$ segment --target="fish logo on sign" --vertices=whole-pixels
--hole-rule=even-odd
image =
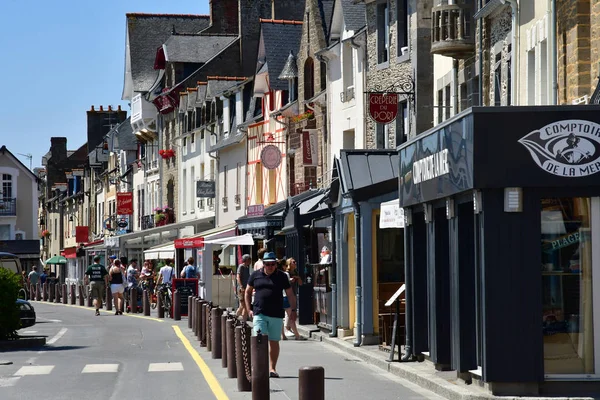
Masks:
[[[527,148],[536,164],[545,171],[556,176],[571,178],[585,177],[600,172],[600,125],[589,121],[581,120],[564,120],[547,125],[540,129],[532,132],[517,141]]]

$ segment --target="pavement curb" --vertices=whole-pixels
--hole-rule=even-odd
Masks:
[[[19,337],[18,339],[12,340],[8,340],[0,341],[0,351],[6,351],[36,348],[45,346],[46,342],[46,337]]]
[[[367,350],[356,347],[352,344],[338,338],[331,338],[328,334],[317,331],[309,327],[304,327],[298,326],[301,335],[313,340],[319,341],[333,346],[369,364],[377,367],[394,375],[417,385],[435,394],[451,400],[489,400],[493,399],[512,400],[558,400],[562,399],[575,400],[595,400],[591,397],[527,397],[505,396],[496,396],[491,394],[477,393],[478,388],[471,389],[463,387],[438,377],[426,375],[428,371],[420,371],[420,369],[430,369],[434,367],[423,363],[409,362],[411,363],[389,362],[385,361],[383,357],[376,357]]]

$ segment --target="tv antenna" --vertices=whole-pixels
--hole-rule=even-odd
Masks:
[[[29,169],[32,170],[32,159],[33,157],[31,153],[24,154],[20,153],[17,153],[17,154],[26,158],[29,160]]]

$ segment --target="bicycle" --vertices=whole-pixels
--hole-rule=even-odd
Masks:
[[[162,300],[162,303],[165,314],[167,316],[170,318],[172,317],[171,310],[171,306],[172,302],[171,298],[171,289],[169,285],[167,284],[162,284],[157,288],[158,290],[158,296],[160,296]]]

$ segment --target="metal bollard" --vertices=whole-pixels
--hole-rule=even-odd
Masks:
[[[245,322],[242,326],[236,326],[235,331],[236,366],[236,370],[238,391],[243,392],[247,392],[251,391],[251,380],[248,379],[250,375],[251,361],[250,343],[251,329]],[[244,357],[243,348],[246,347],[246,357]]]
[[[225,334],[225,342],[227,343],[226,352],[226,356],[227,364],[227,368],[228,378],[237,378],[236,359],[235,334],[235,320],[231,318],[226,319]]]
[[[48,301],[48,286],[47,282],[44,282],[42,286],[42,295],[43,301]]]
[[[252,361],[251,366],[252,394],[252,400],[268,400],[270,397],[269,366],[269,352],[268,335],[264,335],[259,331],[257,336],[253,336],[251,339],[251,357]]]
[[[143,293],[143,312],[145,316],[150,316],[150,306],[149,295],[147,290],[144,290]]]
[[[54,302],[55,294],[55,285],[53,284],[48,283],[48,291],[49,289],[48,297],[49,295],[48,301],[50,302]]]
[[[30,300],[35,300],[35,285],[31,284],[29,286],[29,290],[30,296],[29,294]]]
[[[68,285],[64,284],[62,286],[62,295],[61,293],[62,299],[62,303],[64,304],[68,304],[68,295],[67,286]]]
[[[221,316],[222,312],[217,306],[211,310],[211,355],[213,359],[219,359],[222,357],[221,350],[222,352],[221,343]]]
[[[109,284],[108,286],[107,284],[105,292],[106,300],[106,310],[108,311],[112,311],[113,307],[113,304],[112,291]],[[116,303],[115,305],[115,309],[117,307]]]
[[[161,319],[165,317],[163,301],[161,294],[157,298],[157,302],[158,318],[162,318]]]
[[[303,367],[299,369],[299,400],[325,400],[325,377],[324,368],[320,366],[309,366],[307,367]]]
[[[134,314],[138,312],[137,297],[137,289],[133,287],[129,289],[129,306],[132,314],[133,312]]]
[[[211,310],[212,306],[209,302],[205,306],[205,325],[204,330],[205,340],[207,351],[211,352],[212,348],[211,333]]]
[[[83,287],[82,285],[78,285],[79,304],[79,306],[83,306],[85,305],[85,301]]]
[[[75,305],[76,303],[76,296],[75,285],[73,284],[71,284],[69,290],[70,288],[70,303],[71,305]]]
[[[181,320],[181,294],[178,289],[173,294],[173,321],[177,321]]]
[[[224,311],[220,317],[221,331],[219,335],[220,340],[221,344],[221,357],[222,363],[221,361],[222,368],[227,368],[227,342],[226,337],[227,327],[226,323],[228,319],[228,312]]]
[[[36,285],[36,298],[35,296],[36,301],[41,301],[42,295],[42,288],[40,283],[39,283],[37,284]]]
[[[61,302],[60,297],[61,299],[61,287],[60,283],[56,283],[55,286],[55,303],[59,303]]]
[[[198,338],[200,342],[200,347],[206,347],[205,332],[206,320],[205,316],[206,316],[204,311],[205,307],[206,301],[202,300],[199,300],[197,308]]]
[[[203,310],[203,303],[197,296],[194,301],[194,320],[193,327],[198,342],[201,342],[202,334],[202,315],[201,311]]]
[[[193,324],[194,314],[195,300],[194,296],[188,296],[188,327],[189,329],[193,329],[194,335],[196,332],[196,330]]]
[[[91,293],[91,289],[88,285],[87,292],[87,307],[93,307],[93,298]]]

